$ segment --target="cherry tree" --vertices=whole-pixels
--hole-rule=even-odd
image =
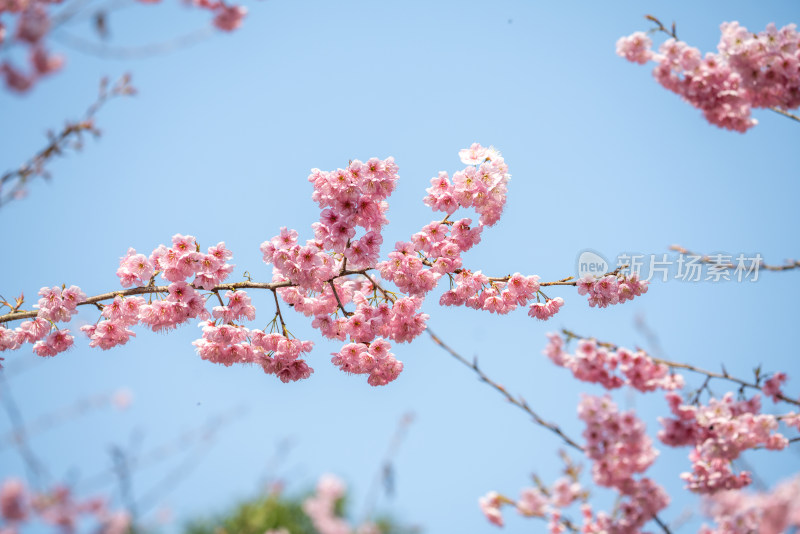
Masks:
[[[464,254],[495,236],[514,185],[512,167],[497,148],[476,143],[457,152],[462,166],[453,171],[434,171],[421,200],[436,216],[392,246],[384,242],[391,196],[398,186],[400,167],[393,157],[350,160],[337,169],[311,169],[308,179],[319,215],[304,231],[283,226],[253,243],[272,272],[270,279],[257,279],[255,265],[238,275],[226,242],[202,244],[193,235],[174,233],[167,244],[155,244],[143,251],[121,244],[115,267],[119,285],[90,296],[71,282],[41,287],[36,305],[23,295],[2,301],[5,311],[0,317],[0,348],[8,354],[21,349],[41,357],[59,357],[80,342],[102,351],[128,344],[145,330],[168,332],[193,322],[200,330],[193,349],[201,359],[227,367],[241,365],[256,367],[286,383],[314,379],[315,340],[297,338],[295,323],[304,321],[338,348],[324,358],[346,374],[362,375],[370,386],[394,387],[408,365],[397,357],[398,348],[425,335],[562,442],[573,455],[562,454],[565,477],[550,483],[537,479],[516,498],[492,490],[480,499],[480,508],[491,523],[504,525],[504,507],[513,507],[523,516],[545,519],[551,532],[675,532],[668,491],[648,471],[657,461],[660,447],[687,448],[681,475],[686,491],[705,496],[714,525],[701,527],[703,532],[778,532],[800,525],[794,481],[755,494],[744,491],[753,485],[753,472],[736,463],[751,450],[785,451],[800,439],[799,401],[782,369],[756,370],[751,377],[703,368],[690,362],[654,356],[643,349],[557,327],[541,343],[546,359],[578,380],[612,390],[661,395],[664,416],[657,421],[644,421],[635,410],[622,410],[609,393],[584,396],[575,406],[584,431],[579,439],[513,393],[429,328],[430,307],[464,307],[489,315],[526,314],[532,324],[555,322],[570,305],[601,309],[646,299],[650,284],[627,262],[598,275],[545,277],[533,272],[485,273]],[[655,53],[648,35],[639,32],[617,42],[617,53],[636,63],[656,62],[655,79],[699,109],[711,124],[743,132],[754,125],[750,109],[765,106],[793,119],[790,110],[798,107],[800,41],[792,25],[752,35],[735,23],[724,23],[719,55],[705,56],[677,40],[676,31],[649,17],[670,39]],[[719,273],[734,273],[739,266],[719,256],[696,254],[677,246],[681,256],[692,256]],[[750,267],[772,277],[797,268],[799,263],[773,264],[760,259]],[[74,330],[69,324],[81,309],[94,309],[95,320]],[[608,507],[594,499],[596,488],[609,488],[616,503]],[[350,528],[320,520],[319,532],[338,532]],[[256,292],[270,296],[267,305],[254,305]],[[579,473],[583,464],[590,466],[592,486]],[[327,504],[310,505],[316,515],[332,508]]]

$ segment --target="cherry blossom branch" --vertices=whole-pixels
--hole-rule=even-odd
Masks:
[[[560,280],[551,282],[545,282],[538,284],[543,287],[554,286],[578,286],[579,281],[570,276]],[[608,276],[617,276],[625,269],[629,267],[629,264],[624,264],[611,271],[599,276],[602,278]]]
[[[167,293],[170,286],[161,286],[149,285],[99,294],[85,299],[76,305],[93,305],[106,300],[111,300],[117,297],[124,297],[137,295]],[[288,281],[264,283],[245,281],[244,282],[219,284],[210,289],[211,293],[227,290],[250,289],[261,289],[273,291],[283,287],[293,287],[297,285]],[[17,320],[35,318],[39,311],[21,311],[11,312],[0,316],[0,324]],[[333,280],[343,276],[364,274],[365,270],[356,270],[354,271],[344,271],[330,279]],[[192,288],[199,289],[203,288],[189,284]]]
[[[577,286],[579,282],[573,276],[569,276],[562,279],[550,282],[540,282],[539,287],[558,286]],[[622,271],[630,266],[629,264],[624,264],[611,271],[599,276],[599,278],[607,276],[618,276]],[[499,277],[487,277],[490,282],[507,282],[511,279],[513,275],[507,275]],[[428,257],[423,254],[422,261],[423,264],[429,267],[433,267],[434,263]],[[469,272],[469,270],[464,268],[458,268],[453,270],[451,274],[454,275],[460,274],[465,272]]]
[[[471,363],[444,342],[428,327],[427,331],[432,340],[457,360],[474,371],[479,377],[482,382],[486,383],[502,394],[509,402],[529,414],[533,419],[535,423],[549,430],[557,435],[569,446],[587,455],[587,450],[565,434],[557,425],[548,422],[541,418],[536,412],[532,410],[528,404],[522,397],[516,398],[512,395],[501,385],[495,382],[489,377],[478,367],[477,358]],[[651,517],[659,526],[665,534],[672,534],[669,526],[660,519],[657,514],[653,514]],[[565,524],[569,529],[569,525]]]
[[[452,223],[432,221],[405,242],[397,242],[385,261],[380,261],[381,229],[388,221],[384,215],[398,176],[393,158],[349,161],[348,168],[325,173],[315,168],[309,178],[316,190],[312,197],[322,209],[319,222],[313,224],[315,239],[299,245],[297,230],[282,227],[280,234],[261,244],[264,263],[273,266],[272,283],[255,283],[246,272],[241,283],[223,283],[235,267],[225,262],[233,256],[222,241],[202,255],[194,236],[173,235],[171,249],[160,244],[149,257],[129,247],[116,273],[123,288],[137,287],[89,297],[77,286],[40,288],[38,305],[31,310],[20,310],[22,295],[15,304],[0,299],[7,312],[0,316],[0,350],[15,350],[29,343],[38,356],[54,356],[75,344],[69,329],[59,329],[56,323],[69,321],[78,311],[77,305],[95,305],[102,313],[97,322],[79,327],[93,346],[106,350],[126,343],[136,334],[129,328],[141,323],[156,331],[171,329],[191,319],[201,319],[202,337],[193,343],[202,359],[228,366],[237,363],[256,363],[285,382],[308,378],[314,370],[299,356],[312,350],[313,342],[298,340],[288,332],[278,297],[306,317],[314,316],[312,323],[328,339],[350,340],[331,361],[344,372],[368,375],[370,385],[384,385],[396,379],[404,365],[390,353],[390,340],[404,344],[423,333],[429,316],[420,310],[425,294],[435,289],[445,275],[450,279],[450,288],[438,299],[441,306],[462,306],[504,315],[526,305],[530,317],[545,321],[557,313],[565,300],[546,296],[541,286],[574,286],[579,295],[588,295],[589,306],[601,308],[628,301],[647,292],[648,282],[622,274],[625,264],[601,277],[565,278],[540,284],[540,276],[516,274],[490,278],[481,272],[462,269],[461,254],[480,242],[483,230],[497,223],[506,201],[508,169],[498,151],[475,144],[458,153],[466,168],[454,174],[452,183],[443,171],[433,180],[424,201],[436,211],[453,212],[460,207],[474,208],[481,218],[476,227],[468,217]],[[272,290],[276,308],[271,331],[247,328],[235,322],[243,318],[253,321],[257,312],[244,288]],[[377,269],[382,279],[394,284],[398,293],[385,289],[366,273]],[[1,327],[5,322],[30,318],[14,330]],[[343,283],[334,281],[349,275],[362,275],[367,281],[352,278]],[[173,283],[167,286],[155,286],[157,275]],[[220,304],[208,310],[210,295],[215,295]],[[223,303],[220,291],[224,289],[229,303]],[[352,302],[356,310],[349,312],[345,306]],[[359,226],[366,232],[356,240]],[[281,335],[273,332],[280,322]],[[132,296],[148,294],[149,299]]]
[[[632,62],[642,65],[652,61],[658,64],[653,73],[657,81],[665,88],[681,96],[686,101],[701,111],[708,122],[722,128],[744,133],[759,122],[751,117],[751,109],[766,108],[800,123],[800,118],[786,110],[797,108],[795,76],[777,65],[792,64],[798,34],[793,24],[779,30],[772,24],[760,33],[749,31],[737,22],[722,23],[720,41],[717,47],[718,52],[703,56],[699,50],[678,39],[674,22],[670,30],[654,16],[648,14],[645,18],[657,25],[646,32],[641,31],[617,40],[617,54]],[[670,37],[657,51],[653,51],[650,35],[661,31]],[[704,84],[704,91],[696,91],[697,84]]]
[[[88,305],[96,305],[106,300],[111,300],[117,297],[123,297],[149,294],[168,293],[169,286],[149,285],[108,292],[89,297],[81,301],[77,306]],[[207,291],[218,294],[222,290],[259,289],[274,291],[279,288],[290,287],[297,287],[297,284],[287,281],[265,283],[249,281],[218,284]],[[339,278],[352,275],[364,275],[370,282],[374,286],[386,296],[391,294],[366,273],[376,268],[369,267],[361,270],[343,270],[325,282],[330,283]],[[18,320],[31,319],[37,317],[38,311],[34,310],[27,311],[13,311],[0,316],[0,324]],[[540,286],[576,286],[578,282],[572,276],[556,281],[540,283]],[[629,265],[624,265],[602,276],[615,276]],[[345,311],[334,286],[333,291],[341,309],[347,316],[353,313]],[[495,281],[508,281],[510,276],[489,279]],[[195,289],[203,289],[197,285],[188,284]],[[457,272],[463,272],[460,268]]]
[[[684,255],[700,258],[699,262],[717,266],[718,268],[735,269],[738,267],[731,263],[723,263],[719,260],[716,260],[712,257],[705,255],[698,254],[678,245],[672,245],[669,249]],[[758,268],[773,271],[785,271],[800,268],[800,260],[789,260],[783,265],[774,265],[766,264],[760,257],[758,260]]]
[[[26,47],[30,53],[27,69],[22,69],[8,61],[3,61],[0,67],[0,75],[9,89],[21,93],[28,91],[44,76],[59,70],[63,64],[62,56],[48,54],[47,47],[48,38],[59,40],[59,33],[69,23],[91,18],[94,29],[102,40],[109,35],[107,19],[109,13],[120,6],[119,2],[89,7],[91,0],[76,0],[58,11],[47,2],[12,4],[0,10],[8,12],[10,17],[16,17],[16,33],[3,40],[4,27],[0,26],[0,52],[19,46]],[[207,37],[213,29],[203,29],[167,42],[135,48],[111,47],[94,43],[65,32],[60,35],[62,42],[85,53],[110,57],[140,57],[160,54],[194,44]],[[227,4],[225,0],[204,0],[191,3],[196,7],[209,11],[213,15],[212,22],[213,28],[230,33],[240,27],[248,9],[241,6]]]
[[[68,122],[62,130],[56,135],[48,132],[49,144],[16,170],[8,171],[0,177],[0,207],[14,200],[22,197],[25,193],[24,189],[29,179],[38,176],[49,178],[49,174],[44,167],[56,156],[62,155],[65,150],[70,149],[79,150],[82,145],[82,137],[84,133],[91,133],[96,137],[100,135],[100,131],[95,127],[94,118],[96,114],[106,102],[116,97],[134,95],[136,91],[130,84],[130,76],[126,74],[115,83],[109,91],[108,80],[104,78],[101,82],[98,98],[87,110],[83,119],[76,122]],[[7,192],[3,192],[3,187],[12,182],[13,184]]]
[[[748,388],[762,391],[763,388],[757,383],[747,381],[731,375],[723,368],[721,373],[707,370],[690,364],[672,361],[647,355],[654,363],[665,365],[673,369],[682,369],[706,376],[706,381],[700,389],[706,388],[709,380],[714,378],[726,380],[735,383],[744,388]],[[613,343],[600,341],[595,338],[591,337],[582,336],[567,329],[562,329],[562,333],[566,336],[568,340],[575,339],[582,339],[593,340],[600,346],[613,350],[621,348]],[[800,406],[800,401],[788,397],[781,393],[777,393],[775,397],[785,402]]]

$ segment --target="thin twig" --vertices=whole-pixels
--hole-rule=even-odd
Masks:
[[[635,316],[635,327],[646,339],[651,348],[651,352],[659,356],[663,356],[664,353],[660,343],[658,335],[649,327],[643,314],[640,313]]]
[[[731,263],[723,263],[710,256],[698,254],[678,245],[672,245],[669,249],[684,255],[701,258],[697,261],[726,269],[736,269],[740,267]],[[759,259],[758,268],[771,271],[783,271],[800,268],[800,261],[796,260],[789,260],[783,265],[771,265],[766,263]]]
[[[340,299],[337,291],[334,284],[333,280],[328,280],[329,285],[331,287],[339,308],[342,312],[345,317],[350,317],[354,313],[346,311]]]
[[[649,14],[644,16],[646,19],[656,24],[658,26],[649,31],[653,32],[660,31],[668,35],[676,40],[679,40],[677,36],[676,29],[676,25],[673,21],[671,28],[669,30],[665,27],[661,21],[654,16]]]
[[[774,107],[769,107],[769,109],[784,116],[796,121],[800,122],[800,116],[795,115],[783,109],[776,107],[772,106]]]
[[[15,401],[5,377],[0,372],[0,400],[3,404],[13,429],[14,434],[16,437],[15,444],[28,472],[28,480],[31,486],[37,489],[41,489],[42,485],[42,478],[49,477],[46,467],[38,458],[31,448],[28,441],[25,429],[26,426],[20,410]]]
[[[272,291],[276,306],[276,314],[280,322],[283,336],[287,336],[287,328],[283,319],[277,294],[277,289],[273,289]]]
[[[0,451],[7,446],[16,444],[24,437],[26,439],[37,433],[51,429],[58,424],[80,416],[88,412],[93,409],[106,406],[112,403],[114,396],[113,394],[103,394],[84,398],[77,401],[56,411],[44,415],[27,424],[23,428],[11,430],[12,431],[0,436]]]
[[[385,299],[389,301],[394,302],[395,298],[386,290],[373,279],[370,275],[365,272],[364,275],[370,282],[374,288],[378,289],[383,294]]]
[[[220,431],[227,425],[237,418],[247,413],[248,408],[244,406],[237,406],[225,412],[220,413],[208,418],[202,425],[184,432],[171,441],[163,443],[144,453],[137,455],[128,455],[127,463],[130,470],[140,470],[158,464],[180,452],[199,441],[206,440],[215,433]],[[88,491],[114,481],[115,475],[113,469],[101,472],[81,480],[77,485],[82,491]]]
[[[546,421],[534,411],[522,398],[518,399],[513,396],[502,386],[495,382],[480,369],[477,363],[477,359],[471,363],[444,342],[429,328],[426,330],[433,341],[457,360],[474,371],[479,376],[480,380],[488,384],[503,395],[510,403],[516,406],[524,411],[532,417],[535,423],[549,430],[559,436],[566,444],[575,449],[584,452],[584,448],[571,438],[566,435],[557,425]]]
[[[392,462],[396,455],[414,418],[413,413],[407,413],[402,416],[398,422],[397,427],[379,469],[375,474],[365,498],[364,519],[362,523],[370,521],[376,503],[379,495],[378,487],[382,479],[388,495],[391,492],[389,484],[391,484],[391,478],[393,474]]]
[[[194,470],[202,464],[201,460],[210,450],[212,436],[208,436],[205,438],[209,443],[204,446],[198,444],[192,454],[188,454],[181,463],[168,473],[148,491],[144,495],[137,503],[138,508],[144,513],[160,502],[163,502],[163,498],[169,493]]]
[[[137,507],[133,493],[132,480],[128,458],[124,451],[116,445],[112,445],[110,451],[113,464],[113,468],[119,484],[121,500],[130,516],[133,524],[137,523]]]

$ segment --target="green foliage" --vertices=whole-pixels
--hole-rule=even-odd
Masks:
[[[286,498],[279,494],[273,494],[266,497],[251,500],[238,505],[230,513],[214,519],[202,519],[191,522],[184,530],[184,534],[262,534],[271,529],[285,528],[292,534],[318,534],[307,515],[302,511],[302,498]]]
[[[302,503],[305,497],[287,497],[277,492],[267,496],[254,499],[237,505],[231,512],[209,519],[200,519],[190,522],[183,530],[183,534],[262,534],[270,530],[285,529],[291,534],[319,534],[302,508]],[[374,520],[381,534],[418,534],[421,530],[416,527],[405,527],[390,518],[383,517]],[[335,508],[335,514],[340,517],[344,515],[345,507],[345,499],[338,499]]]

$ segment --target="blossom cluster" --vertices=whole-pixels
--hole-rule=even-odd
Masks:
[[[14,33],[10,36],[15,42],[27,49],[29,72],[24,72],[7,60],[0,62],[0,73],[9,89],[20,92],[24,92],[31,88],[36,81],[45,76],[60,69],[64,61],[63,57],[49,53],[45,45],[45,37],[51,28],[51,19],[48,12],[51,4],[45,1],[17,2],[12,1],[0,3],[0,15],[9,14],[16,17],[16,25]],[[0,46],[7,41],[5,27],[0,20]]]
[[[499,152],[492,147],[486,148],[476,143],[469,148],[461,150],[459,153],[462,163],[469,165],[465,169],[454,174],[451,181],[446,172],[440,172],[438,176],[431,179],[431,187],[425,191],[429,192],[423,201],[435,211],[446,212],[449,216],[460,207],[467,208],[472,206],[480,216],[479,224],[489,226],[494,225],[500,218],[506,201],[507,185],[509,179],[508,168]]]
[[[745,450],[762,447],[772,450],[783,450],[788,444],[788,439],[776,431],[780,423],[775,415],[761,413],[760,395],[756,395],[746,400],[734,400],[732,392],[719,399],[711,398],[707,405],[685,405],[678,394],[671,392],[666,395],[673,418],[659,418],[663,428],[657,435],[664,444],[676,447],[688,445],[694,447],[689,456],[692,463],[692,472],[682,474],[681,478],[686,481],[688,489],[697,493],[710,494],[724,490],[738,489],[750,484],[751,477],[748,471],[734,473],[732,464]]]
[[[645,432],[644,425],[632,411],[620,413],[616,405],[607,395],[602,397],[584,395],[578,407],[578,417],[587,424],[583,434],[586,439],[585,451],[587,456],[595,461],[592,470],[594,480],[599,484],[606,487],[622,487],[631,483],[634,474],[643,472],[651,465],[657,456],[657,451],[652,447],[652,442]]]
[[[194,237],[177,234],[172,239],[172,248],[161,245],[154,250],[148,258],[131,248],[121,260],[117,274],[123,287],[147,285],[151,283],[154,273],[160,273],[163,278],[171,282],[166,298],[147,303],[140,297],[118,297],[103,309],[104,320],[95,325],[83,326],[82,330],[92,339],[93,346],[99,346],[104,349],[126,343],[133,332],[127,328],[140,322],[157,331],[170,330],[191,319],[207,319],[211,316],[206,309],[206,299],[197,289],[211,289],[225,281],[234,268],[225,261],[233,257],[223,242],[209,248],[205,254],[201,253]],[[214,308],[215,317],[228,317],[237,313],[254,318],[254,309],[243,311],[234,303],[227,307]],[[246,292],[233,298],[229,293],[228,298],[240,304],[247,298]]]
[[[483,228],[497,224],[506,202],[507,184],[509,179],[508,168],[499,152],[492,147],[486,148],[476,143],[469,148],[461,150],[459,154],[462,163],[468,165],[465,169],[454,174],[452,182],[446,172],[440,172],[437,177],[432,178],[424,202],[434,210],[447,213],[443,221],[433,221],[411,237],[410,242],[398,242],[386,261],[377,264],[382,278],[393,283],[402,291],[411,295],[423,296],[434,288],[443,275],[448,275],[456,285],[467,283],[464,293],[470,292],[467,271],[461,279],[454,279],[452,275],[462,274],[462,254],[480,242]],[[473,208],[479,215],[479,224],[474,226],[471,218],[463,218],[455,222],[448,219],[458,208]],[[461,305],[460,295],[456,292],[443,297],[442,305]],[[489,311],[497,311],[495,304],[490,304]],[[481,309],[484,298],[479,305],[472,306]]]
[[[449,226],[436,220],[424,227],[421,232],[414,234],[410,242],[397,242],[393,251],[388,254],[388,259],[376,265],[383,279],[394,283],[400,291],[417,296],[423,296],[436,287],[442,275],[462,271],[461,267],[462,263],[461,254],[480,241],[481,227],[472,228],[470,219],[465,218]]]
[[[85,299],[85,294],[76,285],[68,288],[43,287],[38,294],[42,297],[38,303],[37,319],[22,322],[14,331],[0,326],[0,351],[17,349],[25,343],[33,343],[33,351],[40,356],[53,356],[68,349],[74,343],[74,339],[67,328],[60,330],[55,327],[56,322],[68,322],[77,312],[77,306]]]
[[[479,499],[479,505],[486,518],[495,525],[503,526],[502,506],[513,505],[522,516],[548,519],[548,531],[552,534],[560,534],[566,530],[562,512],[574,503],[579,502],[584,522],[580,531],[586,533],[635,533],[669,503],[669,498],[663,488],[647,477],[636,477],[650,467],[658,454],[645,432],[644,424],[631,412],[620,412],[609,397],[584,396],[578,408],[578,417],[586,423],[584,453],[592,461],[592,478],[598,485],[614,489],[622,498],[614,515],[602,511],[595,513],[587,501],[587,493],[578,481],[574,470],[566,470],[570,477],[559,479],[551,488],[531,487],[522,489],[519,499],[515,501],[496,492],[491,492]]]
[[[758,123],[751,116],[751,108],[767,108],[794,109],[800,106],[800,37],[793,23],[778,30],[774,24],[769,24],[763,32],[751,33],[736,22],[721,24],[721,36],[717,53],[707,53],[704,58],[698,49],[674,38],[666,40],[656,52],[651,49],[652,41],[644,32],[638,32],[617,41],[617,54],[635,63],[644,64],[651,60],[657,64],[653,72],[656,79],[663,87],[675,93],[700,110],[709,122],[723,128],[744,132]]]
[[[621,347],[613,349],[599,344],[595,339],[579,339],[574,355],[565,352],[564,339],[558,333],[547,333],[549,341],[543,352],[556,365],[569,369],[578,380],[600,384],[607,389],[614,389],[626,385],[642,392],[647,392],[662,389],[670,391],[682,388],[685,381],[681,375],[672,373],[667,365],[655,362],[647,353],[641,350],[634,351]]]
[[[9,534],[16,534],[23,526],[27,527],[35,520],[58,529],[59,532],[75,532],[79,526],[85,526],[88,519],[95,522],[97,534],[124,534],[130,531],[131,519],[127,512],[110,510],[107,503],[103,499],[95,498],[84,500],[77,500],[67,486],[57,486],[45,493],[30,491],[19,479],[7,478],[0,488],[0,531]]]
[[[311,520],[316,530],[321,534],[379,534],[381,530],[373,523],[367,521],[355,529],[344,519],[336,515],[336,503],[344,497],[346,488],[343,482],[333,475],[323,475],[318,481],[315,493],[304,501],[302,505],[304,511]]]
[[[395,379],[403,369],[403,364],[394,358],[394,355],[388,352],[390,345],[385,339],[379,338],[368,345],[364,343],[351,343],[343,347],[339,353],[334,354],[332,362],[345,372],[356,374],[368,374],[368,384],[373,385],[384,385]]]
[[[614,488],[627,499],[620,506],[620,516],[614,519],[614,528],[610,531],[625,532],[635,532],[669,503],[669,498],[663,488],[647,477],[634,479],[634,475],[645,471],[654,461],[658,453],[653,447],[650,438],[646,435],[644,425],[632,411],[620,412],[608,396],[598,397],[585,395],[579,406],[578,415],[587,425],[583,435],[586,439],[585,453],[592,461],[592,475],[595,482],[602,486]]]
[[[452,277],[453,288],[443,294],[440,300],[440,304],[453,306],[462,305],[479,310],[483,310],[499,314],[507,314],[541,295],[538,275],[524,276],[517,272],[509,277],[495,279],[489,278],[480,271],[471,272],[463,270]],[[528,315],[532,317],[545,320],[555,314],[563,304],[563,298],[550,299],[546,298],[546,303],[536,302],[529,307]]]
[[[765,395],[770,397],[774,403],[779,401],[779,397],[783,395],[781,388],[788,378],[785,372],[776,372],[769,379],[765,380],[762,390]]]
[[[227,366],[237,363],[244,364],[251,363],[261,365],[265,373],[275,375],[284,383],[307,378],[314,372],[301,357],[305,353],[310,352],[313,347],[312,341],[303,341],[276,333],[266,333],[262,330],[250,330],[245,327],[232,324],[216,325],[213,320],[200,324],[203,331],[202,338],[193,343],[202,359]]]
[[[368,375],[369,384],[382,385],[395,379],[404,366],[389,352],[389,340],[400,343],[412,341],[424,331],[427,315],[419,311],[424,296],[434,289],[443,275],[450,275],[462,292],[474,293],[467,279],[490,282],[478,272],[475,276],[462,268],[461,254],[480,242],[483,226],[496,224],[505,203],[507,167],[498,151],[475,144],[460,153],[462,161],[471,166],[457,174],[451,191],[448,179],[440,173],[440,195],[451,195],[454,200],[448,216],[459,207],[473,207],[483,220],[474,228],[471,219],[432,221],[407,242],[398,242],[386,261],[379,262],[382,228],[386,224],[387,198],[393,192],[397,179],[397,167],[392,157],[385,160],[351,161],[347,168],[329,172],[313,169],[309,179],[315,189],[311,197],[321,208],[320,220],[312,225],[315,239],[300,245],[297,231],[284,228],[281,233],[261,245],[264,262],[273,265],[273,283],[287,282],[292,285],[277,290],[282,300],[313,319],[312,325],[327,338],[351,341],[332,357],[332,362],[345,372]],[[515,297],[504,302],[495,298],[506,282],[496,282],[494,288],[477,292],[481,304],[472,307],[506,313],[537,292],[539,278],[516,275],[507,292]],[[383,289],[366,271],[375,267],[382,278],[399,289],[400,295]],[[464,304],[453,298],[459,291],[442,296],[442,304]],[[365,279],[347,279],[349,274],[361,274]],[[346,306],[353,304],[355,311],[348,311]],[[428,204],[434,193],[429,189]]]
[[[288,282],[292,287],[281,287],[276,291],[282,300],[313,320],[312,325],[327,338],[352,341],[332,356],[332,362],[343,371],[354,374],[367,374],[370,385],[384,385],[395,379],[404,367],[389,351],[390,345],[386,338],[399,342],[409,342],[423,332],[427,315],[417,312],[423,300],[415,297],[397,298],[384,292],[379,300],[377,293],[378,288],[364,272],[377,264],[383,239],[380,231],[388,221],[385,216],[388,206],[386,200],[394,190],[398,178],[397,167],[392,158],[384,160],[373,158],[364,163],[358,160],[351,161],[347,168],[329,172],[313,169],[309,179],[314,188],[312,199],[321,207],[320,220],[312,225],[315,238],[300,246],[297,231],[283,228],[279,235],[261,244],[264,262],[273,265],[273,283]],[[350,280],[345,275],[354,272],[363,272],[364,280]],[[355,305],[355,311],[346,311],[347,304]]]
[[[588,301],[591,307],[604,308],[608,306],[623,303],[647,292],[650,282],[640,280],[638,274],[634,273],[630,275],[608,275],[598,278],[588,274],[577,281],[578,295],[588,295]]]
[[[9,89],[21,93],[27,91],[43,77],[60,69],[64,63],[64,57],[49,52],[45,41],[49,32],[66,20],[63,12],[57,17],[52,16],[53,5],[60,4],[60,0],[29,0],[25,1],[10,0],[0,2],[0,16],[5,15],[15,21],[14,31],[10,33],[0,19],[0,47],[9,48],[6,45],[12,42],[23,47],[27,52],[28,68],[20,68],[8,59],[0,59],[0,75]],[[247,12],[245,7],[225,4],[224,0],[192,0],[188,3],[209,11],[214,14],[213,25],[221,31],[232,31],[238,28]],[[157,3],[161,0],[138,0],[142,3],[147,4]]]
[[[560,526],[560,519],[561,509],[571,506],[574,502],[585,499],[586,494],[579,482],[573,478],[561,477],[550,488],[538,487],[528,487],[521,489],[519,499],[515,501],[494,491],[490,492],[478,500],[481,510],[489,521],[498,526],[503,526],[504,522],[501,510],[504,505],[513,505],[520,514],[526,517],[550,517],[551,524],[556,528]]]
[[[800,493],[800,478],[779,483],[771,492],[749,494],[742,491],[721,491],[707,497],[704,504],[707,512],[717,524],[716,529],[705,525],[699,530],[699,534],[748,534],[754,532],[761,534],[780,534],[793,531],[800,527],[800,501],[797,497]]]
[[[331,172],[325,172],[314,168],[308,179],[313,185],[314,191],[311,198],[321,207],[320,221],[312,225],[316,238],[324,248],[346,256],[351,264],[351,268],[362,268],[377,260],[382,240],[379,236],[382,228],[388,221],[385,216],[388,206],[386,200],[394,190],[398,177],[397,172],[398,168],[392,157],[382,161],[374,157],[365,163],[358,160],[351,161],[347,169],[341,169]],[[357,240],[353,240],[360,226],[366,233]]]
[[[129,249],[128,255],[121,263],[117,273],[121,280],[123,287],[128,287],[130,276],[135,275],[135,285],[144,285],[148,278],[141,275],[154,271],[160,271],[164,279],[173,282],[182,282],[193,276],[192,285],[198,288],[210,289],[226,280],[232,271],[234,266],[226,263],[232,256],[232,252],[226,249],[224,241],[208,248],[206,254],[201,253],[194,237],[177,234],[172,238],[172,248],[161,245],[154,250],[145,264],[143,273],[137,272],[135,268],[142,263],[134,249]],[[139,258],[135,265],[130,265],[133,257]]]

